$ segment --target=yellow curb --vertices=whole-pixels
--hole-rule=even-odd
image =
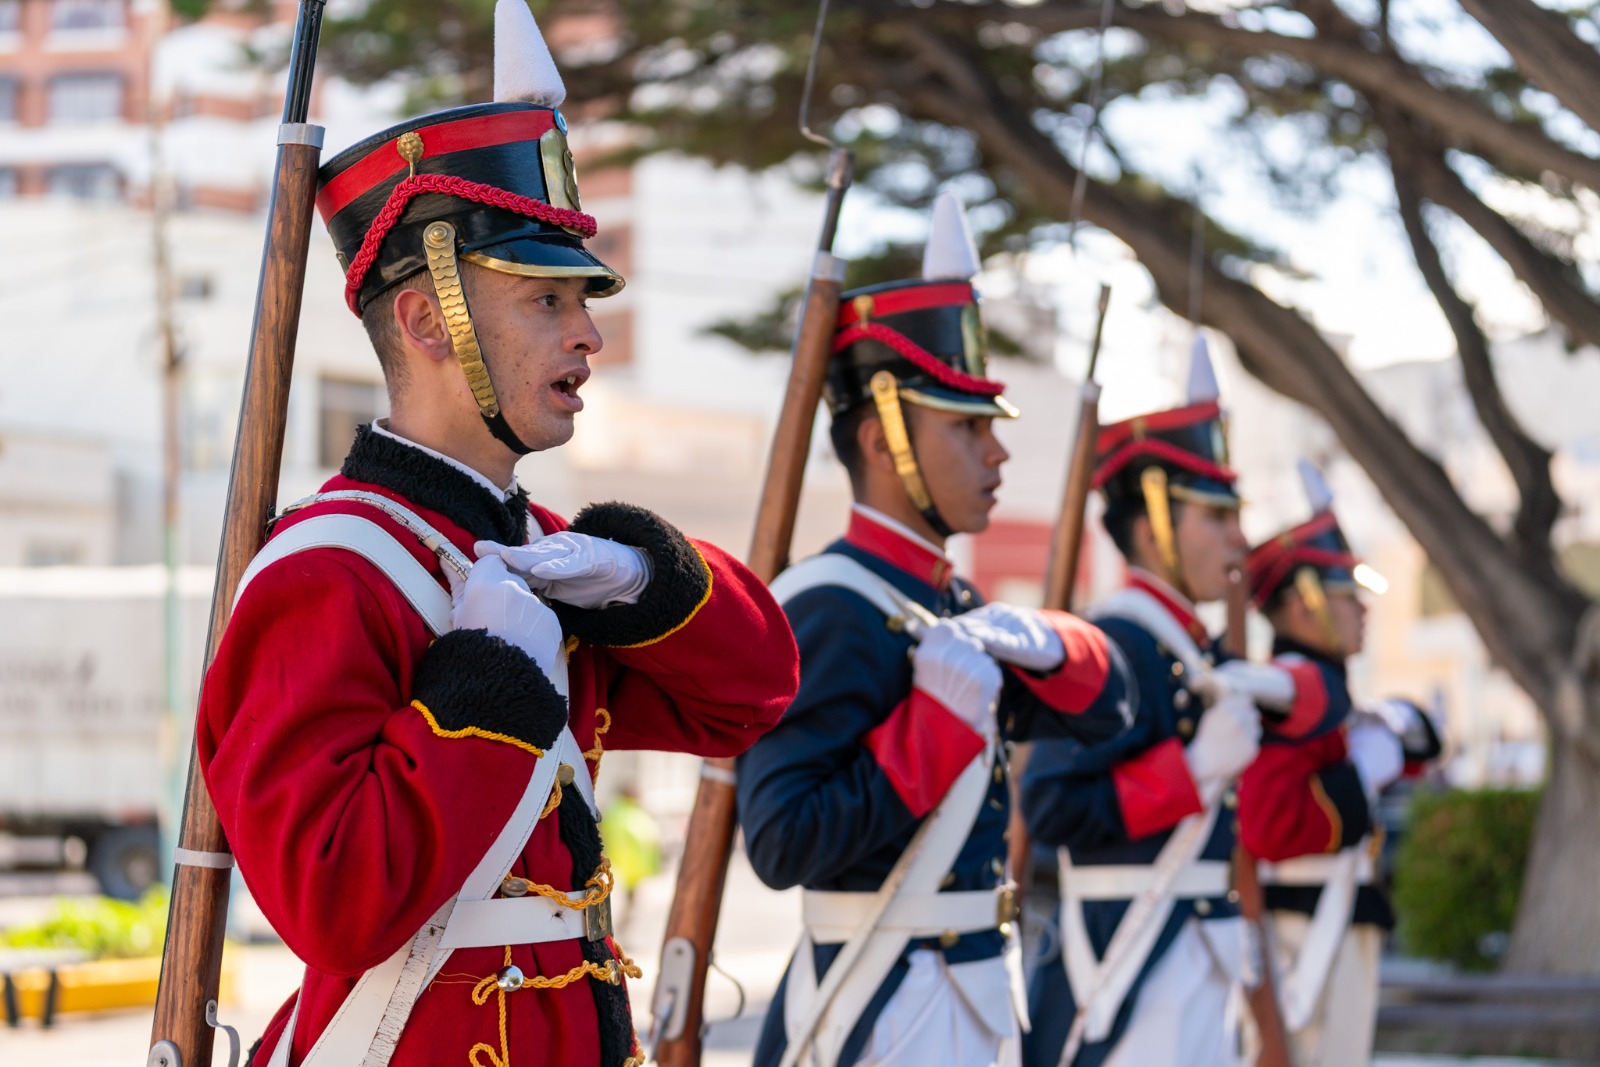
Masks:
[[[59,984],[55,1009],[56,1013],[101,1011],[154,1006],[161,962],[160,956],[139,958],[103,960],[59,966],[54,971]],[[19,1014],[24,1018],[42,1018],[51,975],[50,968],[37,967],[14,972],[12,976],[17,994]],[[236,996],[236,964],[226,955],[222,964],[219,998],[222,1003],[232,1003]]]

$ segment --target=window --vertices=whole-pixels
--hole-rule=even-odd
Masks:
[[[123,0],[52,0],[52,29],[57,30],[100,30],[121,28],[124,24]]]
[[[67,123],[84,123],[115,120],[122,117],[123,82],[121,76],[113,73],[63,74],[52,79],[49,88],[49,117],[52,122]]]
[[[0,0],[0,35],[11,34],[19,34],[20,28],[21,0]]]
[[[319,381],[319,466],[328,469],[339,469],[346,455],[357,427],[379,417],[387,411],[386,393],[380,383],[323,377]]]
[[[0,77],[0,123],[13,123],[17,121],[18,87],[18,79],[7,77]]]
[[[49,195],[83,200],[112,201],[120,199],[122,182],[119,172],[110,164],[79,164],[53,167],[47,172],[46,191]]]
[[[0,200],[15,198],[19,192],[19,176],[17,170],[13,168],[0,168]]]

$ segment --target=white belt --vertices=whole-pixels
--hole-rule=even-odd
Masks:
[[[1334,877],[1340,853],[1299,856],[1277,862],[1261,862],[1259,866],[1262,885],[1297,886],[1324,886]],[[1356,868],[1357,885],[1371,885],[1375,878],[1374,863],[1369,849],[1361,848]]]
[[[453,949],[539,943],[578,939],[586,937],[586,910],[569,908],[542,896],[459,901],[450,915],[440,942],[442,948]],[[569,894],[570,899],[581,900],[585,893]]]
[[[901,895],[894,898],[876,929],[903,933],[909,937],[929,937],[951,932],[962,934],[996,929],[1001,922],[999,909],[1004,905],[999,891],[972,891]],[[815,944],[844,942],[867,917],[876,894],[868,892],[835,892],[806,890],[802,895],[802,919]]]
[[[1074,865],[1069,872],[1064,872],[1063,895],[1080,900],[1121,900],[1132,899],[1149,890],[1153,883],[1157,869],[1155,865]],[[1173,899],[1221,897],[1230,890],[1229,865],[1222,861],[1194,861],[1184,866],[1172,881],[1169,892]]]

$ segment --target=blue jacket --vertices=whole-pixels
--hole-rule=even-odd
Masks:
[[[766,884],[779,889],[800,885],[813,890],[876,892],[922,821],[982,746],[981,738],[952,714],[929,715],[912,701],[911,639],[887,627],[885,616],[857,593],[835,585],[800,592],[785,605],[801,652],[801,689],[779,726],[738,759],[738,814],[752,866]],[[1000,725],[1005,738],[1053,736],[1101,740],[1123,729],[1128,688],[1120,658],[1094,627],[1063,613],[1053,619],[1069,648],[1069,661],[1048,678],[1007,669],[1000,704]],[[936,615],[958,615],[982,603],[974,588],[958,578],[944,582],[949,564],[904,551],[909,543],[858,513],[850,536],[825,550],[852,558]],[[941,888],[950,891],[992,890],[1004,880],[1009,798],[1004,772],[997,768],[972,831]],[[868,1004],[843,1050],[841,1066],[857,1061],[878,1015],[907,972],[903,957]],[[951,963],[992,957],[1002,952],[1003,936],[997,929],[963,935],[953,946],[924,938],[907,947],[939,949]],[[754,1059],[758,1067],[779,1062],[786,1044],[782,1015],[787,973],[766,1018]],[[841,946],[815,946],[815,974],[824,975]]]
[[[1021,802],[1031,835],[1042,846],[1068,849],[1074,865],[1151,865],[1181,819],[1203,808],[1183,754],[1205,710],[1199,698],[1189,692],[1183,666],[1148,630],[1122,618],[1105,618],[1098,624],[1122,651],[1130,667],[1136,690],[1136,716],[1128,731],[1102,741],[1044,740],[1035,744],[1023,776]],[[1052,916],[1041,940],[1041,950],[1029,963],[1029,1003],[1033,1029],[1023,1040],[1026,1067],[1055,1067],[1077,1010],[1063,964],[1058,915]],[[1223,897],[1177,900],[1142,970],[1129,990],[1107,1039],[1081,1048],[1073,1067],[1093,1067],[1104,1062],[1121,1037],[1146,978],[1190,918],[1219,919],[1238,915],[1236,905]],[[1084,901],[1083,919],[1096,955],[1103,954],[1130,902],[1126,900]],[[1236,836],[1235,797],[1231,790],[1200,859],[1230,860]],[[1208,661],[1225,659],[1184,606],[1173,603],[1169,610],[1186,626]],[[1155,589],[1135,576],[1134,585]]]

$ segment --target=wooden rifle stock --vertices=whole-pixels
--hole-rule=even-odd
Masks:
[[[1256,985],[1247,987],[1249,1005],[1257,1026],[1260,1048],[1255,1067],[1292,1067],[1292,1054],[1278,999],[1266,909],[1256,859],[1241,843],[1236,844],[1232,867],[1233,884],[1241,912],[1249,927],[1248,942],[1258,956],[1254,963],[1257,976]],[[1223,641],[1223,649],[1234,657],[1248,658],[1248,646],[1246,632],[1248,605],[1248,584],[1240,570],[1232,574],[1227,605],[1227,627]]]
[[[252,336],[230,479],[204,665],[211,664],[229,617],[238,581],[262,543],[275,503],[323,131],[305,123],[324,0],[302,0],[296,24]],[[151,1067],[208,1067],[212,1058],[213,1035],[207,1008],[217,1000],[231,869],[178,863],[174,868],[170,909],[152,1030]],[[227,854],[229,848],[194,754],[191,750],[178,847],[198,853]]]
[[[662,971],[652,1011],[658,1034],[653,1057],[665,1067],[695,1067],[701,1060],[705,985],[736,828],[736,801],[733,759],[721,758],[706,760],[691,815],[662,951]],[[853,155],[836,147],[830,157],[827,206],[818,248],[801,315],[784,399],[773,440],[747,564],[762,581],[769,582],[787,565],[806,462],[836,325],[844,266],[831,252],[842,199],[852,179]]]

